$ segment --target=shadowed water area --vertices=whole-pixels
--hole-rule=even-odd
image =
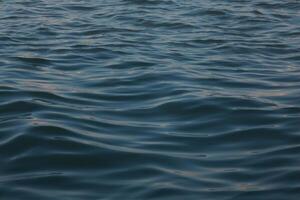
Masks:
[[[233,1],[225,0],[109,0],[1,0],[0,5],[0,199],[9,200],[172,200],[300,200],[300,2],[295,0],[274,1],[270,0]]]

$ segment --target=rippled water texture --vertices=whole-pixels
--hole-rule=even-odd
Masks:
[[[295,0],[210,1],[206,0],[48,0],[1,0],[0,6],[0,198],[4,200],[125,200],[277,200],[300,200],[300,2]]]

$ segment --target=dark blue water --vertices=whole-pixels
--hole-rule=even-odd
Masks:
[[[205,0],[52,0],[1,0],[0,5],[0,199],[7,200],[149,200],[300,200],[300,2],[295,0],[274,1],[270,0],[235,1],[223,0],[210,1]]]

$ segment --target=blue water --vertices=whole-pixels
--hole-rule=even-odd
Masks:
[[[52,0],[1,0],[0,5],[0,199],[7,200],[207,200],[300,200],[300,2],[295,0],[274,1],[270,0],[218,0],[214,1],[204,0]]]

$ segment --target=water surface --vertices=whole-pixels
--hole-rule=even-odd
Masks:
[[[2,0],[0,7],[0,198],[7,200],[29,199],[34,200],[123,200],[183,200],[298,200],[300,196],[300,56],[300,2],[291,0],[274,1],[268,0],[237,1],[221,0],[212,1],[206,0],[54,0]]]

